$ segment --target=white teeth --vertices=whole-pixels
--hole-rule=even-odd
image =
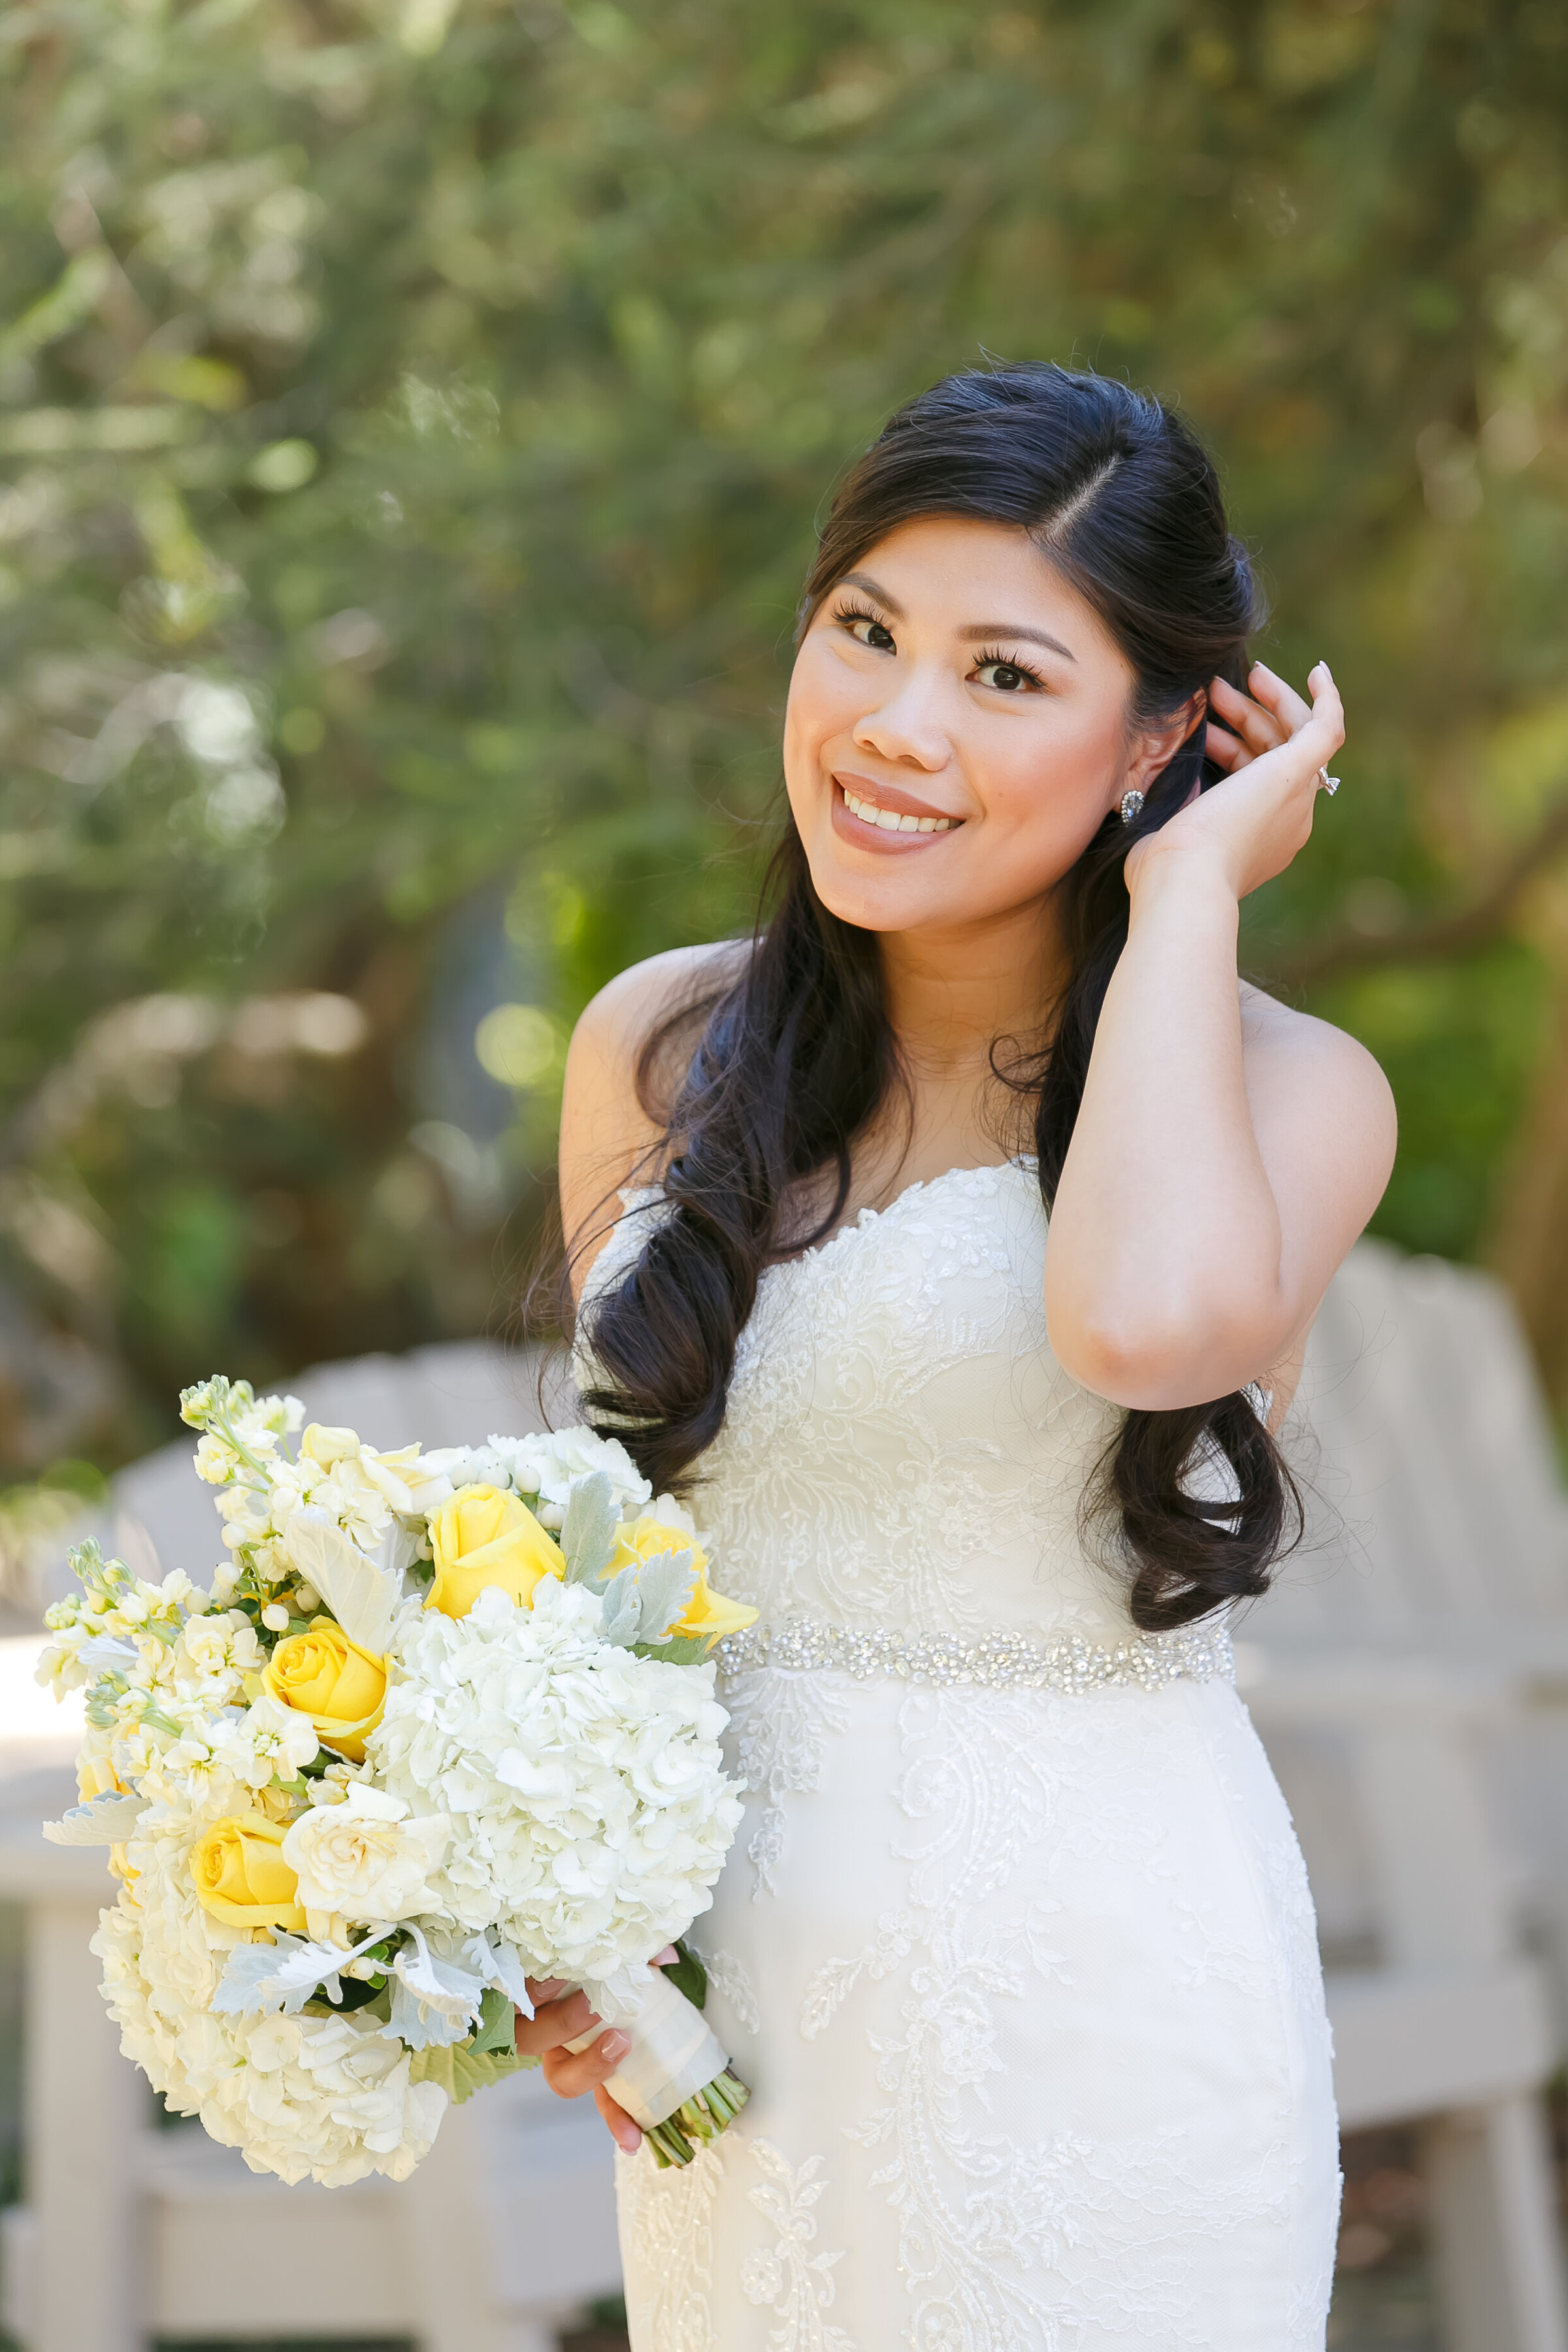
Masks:
[[[950,830],[955,821],[943,817],[918,816],[899,814],[868,800],[859,799],[840,786],[847,809],[860,821],[879,829],[926,833]]]

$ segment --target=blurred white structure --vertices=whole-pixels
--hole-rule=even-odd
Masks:
[[[1558,1798],[1568,1779],[1568,1515],[1535,1382],[1506,1299],[1487,1277],[1363,1244],[1334,1284],[1310,1350],[1299,1451],[1312,1502],[1312,1541],[1239,1631],[1243,1685],[1296,1813],[1321,1916],[1344,2124],[1415,2123],[1421,2130],[1448,2352],[1568,2352],[1568,2326],[1540,2092],[1568,2037],[1568,1830]],[[425,2352],[543,2352],[560,2318],[617,2284],[608,2140],[589,2107],[555,2101],[528,2074],[455,2111],[414,2183],[327,2192],[258,2180],[193,2126],[160,2130],[101,2014],[87,1939],[108,1882],[93,1853],[44,1845],[36,1821],[69,1800],[59,1778],[71,1748],[27,1706],[0,1736],[0,1893],[26,1902],[30,1925],[28,2205],[5,2216],[5,2321],[30,2352],[135,2352],[146,2336],[309,2331],[412,2335]],[[314,1419],[349,1423],[375,1443],[440,1442],[541,1425],[534,1366],[477,1343],[324,1368],[294,1382]],[[200,1578],[216,1558],[213,1508],[181,1443],[135,1466],[119,1481],[117,1546],[134,1565],[182,1565]],[[571,1417],[557,1379],[549,1416]]]

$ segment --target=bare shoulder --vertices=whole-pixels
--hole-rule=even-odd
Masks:
[[[1279,1002],[1251,983],[1241,982],[1244,1052],[1249,1073],[1255,1062],[1262,1067],[1276,1065],[1303,1072],[1310,1068],[1393,1103],[1388,1083],[1378,1062],[1360,1042],[1334,1025]]]
[[[1330,1139],[1353,1192],[1366,1196],[1367,1215],[1386,1185],[1398,1137],[1393,1091],[1378,1062],[1360,1042],[1332,1024],[1292,1008],[1244,982],[1242,986],[1243,1050],[1247,1093],[1267,1159],[1268,1131],[1312,1131],[1317,1139]]]
[[[581,1014],[573,1034],[565,1070],[559,1162],[563,1223],[579,1286],[618,1212],[617,1193],[629,1183],[655,1181],[664,1130],[656,1108],[642,1100],[637,1074],[645,1045],[665,1023],[705,1003],[743,970],[750,942],[731,940],[667,951],[628,968],[602,988]],[[653,1073],[658,1095],[668,1095],[678,1084],[689,1041],[679,1034],[671,1042],[670,1067]]]

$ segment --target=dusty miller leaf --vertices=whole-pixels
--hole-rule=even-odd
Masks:
[[[148,1801],[139,1794],[111,1792],[70,1808],[59,1821],[44,1822],[41,1832],[46,1840],[58,1845],[110,1846],[132,1838]]]
[[[641,1619],[636,1639],[647,1644],[662,1642],[685,1612],[699,1579],[690,1549],[658,1552],[643,1560],[637,1574]]]
[[[560,1542],[567,1562],[566,1581],[596,1585],[615,1555],[616,1518],[611,1483],[606,1473],[598,1470],[572,1482]]]
[[[632,1647],[639,1637],[642,1620],[642,1604],[638,1588],[637,1569],[630,1566],[619,1572],[603,1591],[603,1638],[619,1646]]]

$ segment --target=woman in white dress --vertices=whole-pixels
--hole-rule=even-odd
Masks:
[[[1296,1498],[1274,1440],[1319,1299],[1387,1180],[1394,1129],[1386,1084],[1359,1045],[1237,982],[1237,905],[1306,841],[1343,721],[1326,665],[1300,695],[1244,655],[1256,594],[1208,459],[1173,415],[1121,384],[1041,366],[952,377],[900,413],[839,490],[807,588],[784,734],[790,816],[755,940],[655,959],[615,981],[584,1015],[572,1047],[562,1149],[563,1204],[582,1292],[579,1373],[591,1416],[624,1437],[658,1488],[688,1488],[725,1590],[762,1612],[720,1664],[749,1812],[696,1944],[709,1967],[710,2015],[753,2097],[736,2125],[685,2171],[660,2171],[605,2091],[621,2037],[565,2052],[590,2021],[580,1996],[545,2000],[521,2035],[565,2096],[594,2089],[617,2143],[626,2294],[634,2352],[1276,2352],[1322,2346],[1339,2196],[1330,2053],[1310,1904],[1289,1817],[1232,1683],[1226,1621],[1290,1541]]]

